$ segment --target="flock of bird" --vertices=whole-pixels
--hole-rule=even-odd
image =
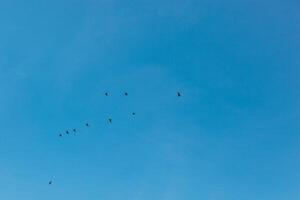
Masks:
[[[65,131],[65,135],[68,135],[72,133],[74,134],[78,131],[76,130],[78,129],[74,128],[71,131],[67,130]],[[177,97],[181,97],[183,95],[179,92],[177,92]],[[89,123],[85,123],[85,127],[90,127],[90,124]],[[108,118],[108,122],[111,123],[112,123],[112,118]],[[48,185],[52,185],[53,181],[52,180],[48,182]],[[105,96],[109,96],[109,93],[107,92],[104,93]],[[124,92],[124,96],[128,96],[128,92]],[[60,132],[59,137],[63,137],[63,134],[61,133]],[[134,112],[132,112],[132,115],[136,115],[136,113]]]

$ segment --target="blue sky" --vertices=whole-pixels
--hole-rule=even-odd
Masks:
[[[188,0],[184,1],[172,0],[132,1],[122,0],[29,1],[1,0],[0,5],[0,170],[0,199],[11,200],[86,199],[129,200],[200,200],[254,200],[298,200],[300,196],[300,107],[299,80],[300,28],[299,1],[259,0],[228,0]],[[61,138],[57,135],[71,128],[77,128],[77,134]],[[176,91],[182,91],[183,98],[176,98]],[[122,95],[125,90],[130,94],[127,98]],[[113,120],[112,124],[106,123],[110,116]],[[89,128],[84,127],[85,122],[92,124]],[[107,98],[103,94],[107,91],[111,93]],[[48,180],[53,180],[53,185],[48,185]]]

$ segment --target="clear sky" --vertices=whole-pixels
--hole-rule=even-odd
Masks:
[[[300,200],[300,195],[300,39],[300,2],[296,0],[138,0],[26,0],[0,0],[0,200],[100,200],[260,200]],[[59,134],[76,127],[78,133],[60,138]],[[181,91],[183,96],[177,99],[176,91]],[[88,128],[84,126],[87,121],[92,125]],[[110,116],[113,120],[111,125],[107,121]],[[107,97],[103,96],[106,91],[111,94]],[[127,98],[123,94],[124,90],[128,92]],[[51,179],[53,184],[47,185]]]

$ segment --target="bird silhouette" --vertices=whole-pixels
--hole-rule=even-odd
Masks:
[[[126,92],[123,94],[126,96],[128,96],[128,93]]]
[[[112,119],[110,118],[108,119],[109,123],[112,123]]]
[[[62,137],[62,134],[59,134],[59,137]]]
[[[137,113],[133,112],[132,115],[135,115]]]
[[[89,127],[90,126],[89,123],[86,123],[86,126]]]
[[[108,96],[108,94],[109,93],[105,92],[105,96]]]
[[[177,96],[180,97],[181,97],[181,93],[179,92],[177,92]]]
[[[52,185],[52,181],[50,181],[49,180],[48,185]]]
[[[66,131],[66,134],[69,134],[69,131]]]
[[[73,132],[76,132],[76,129],[73,129]]]

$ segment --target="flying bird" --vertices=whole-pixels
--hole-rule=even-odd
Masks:
[[[69,131],[66,131],[66,134],[69,134]]]
[[[179,92],[177,92],[177,96],[180,97],[181,97],[181,93]]]
[[[52,185],[52,181],[50,181],[49,180],[48,185]]]
[[[110,124],[111,122],[112,124],[112,119],[111,118],[108,119]]]
[[[76,132],[76,129],[73,129],[73,132]]]
[[[133,112],[132,115],[135,115],[135,112]]]
[[[126,92],[123,94],[126,96],[128,96],[128,93]]]
[[[62,137],[62,134],[59,134],[59,137]]]
[[[108,94],[109,93],[105,92],[105,96],[108,96]]]
[[[89,123],[86,123],[86,126],[89,127],[90,126]]]

